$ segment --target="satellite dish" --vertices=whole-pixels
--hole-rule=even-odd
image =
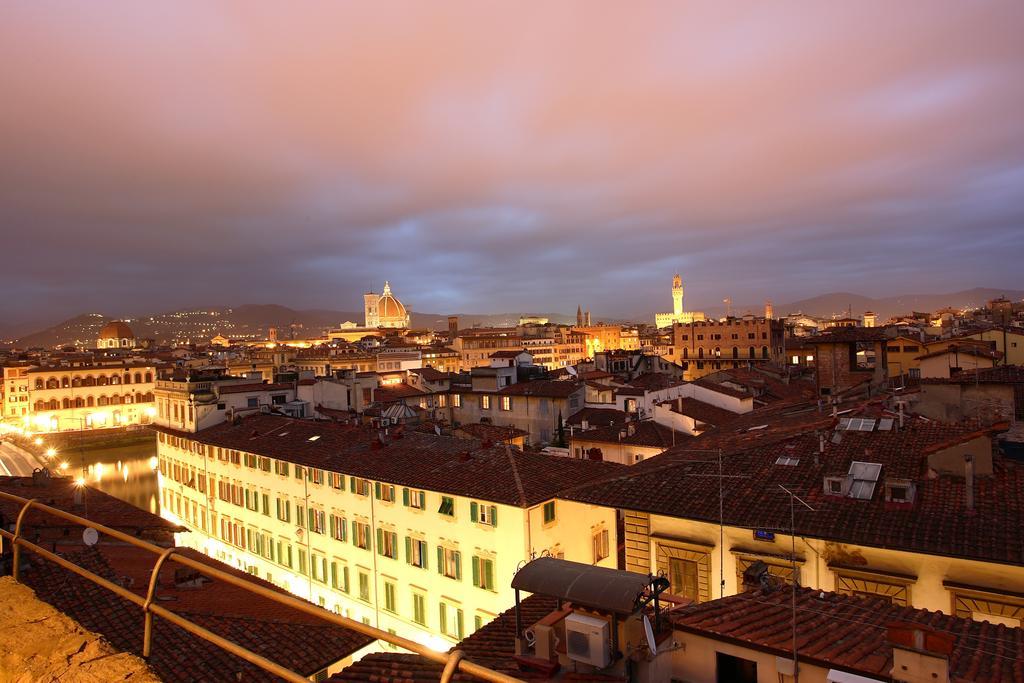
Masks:
[[[655,640],[654,633],[649,618],[644,614],[643,619],[644,629],[649,649],[652,655],[657,655],[657,645]]]
[[[86,528],[83,532],[82,536],[84,544],[87,546],[92,546],[96,544],[99,539],[99,535],[96,529],[92,528]]]

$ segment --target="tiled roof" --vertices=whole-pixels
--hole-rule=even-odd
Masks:
[[[497,392],[504,395],[523,396],[536,396],[552,398],[567,398],[581,388],[576,382],[560,380],[533,380],[525,382],[518,382],[502,389]]]
[[[426,381],[439,381],[452,378],[450,373],[441,372],[433,368],[427,367],[423,367],[421,368],[411,369],[409,372],[419,375]]]
[[[977,682],[1024,681],[1024,629],[950,616],[937,612],[898,606],[883,598],[847,596],[804,588],[797,591],[796,602],[798,655],[801,660],[874,678],[888,680],[893,667],[893,648],[889,638],[889,627],[895,624],[912,624],[953,638],[953,648],[949,658],[950,680],[956,683]],[[792,590],[783,589],[770,592],[757,590],[686,607],[672,613],[671,620],[676,629],[749,647],[787,658],[792,656],[793,621]]]
[[[996,360],[1002,357],[1002,353],[998,351],[971,344],[965,344],[957,345],[955,344],[948,347],[939,349],[916,357],[916,360],[920,360],[932,358],[950,354],[961,354]]]
[[[975,370],[965,370],[950,378],[932,378],[922,379],[921,383],[950,384],[1000,383],[1013,384],[1024,384],[1024,367],[1017,365],[1000,365],[994,367]]]
[[[573,435],[573,440],[583,442],[620,443],[638,446],[662,448],[666,449],[674,445],[692,442],[693,437],[685,432],[676,431],[650,420],[634,421],[621,426],[604,427],[578,432]],[[626,434],[622,435],[623,430]]]
[[[863,341],[884,341],[888,338],[884,328],[842,327],[836,327],[817,335],[803,338],[805,344],[813,345],[835,343],[847,343]]]
[[[666,374],[652,372],[639,375],[628,382],[629,386],[647,391],[655,391],[685,384],[683,380],[677,379]]]
[[[615,471],[618,465],[583,461],[520,451],[500,446],[480,448],[477,441],[406,431],[399,437],[393,434],[386,444],[379,443],[377,430],[361,426],[298,420],[281,416],[260,414],[244,418],[234,423],[222,423],[196,433],[187,433],[162,427],[153,427],[158,431],[207,444],[276,458],[303,465],[396,484],[513,505],[529,506],[547,500],[572,485]]]
[[[93,521],[125,532],[159,538],[185,529],[162,518],[131,505],[90,486],[83,487],[85,504],[78,510],[74,504],[74,495],[77,487],[72,477],[54,476],[42,485],[34,485],[32,477],[0,477],[0,490],[27,499],[36,499],[40,502],[57,508],[82,514]],[[24,521],[26,527],[38,528],[51,527],[67,527],[69,523],[62,519],[31,508]],[[22,505],[0,498],[0,511],[5,519],[13,523]]]
[[[737,419],[738,414],[702,401],[692,398],[680,398],[667,403],[673,411],[709,425],[720,426],[727,424]]]
[[[473,438],[482,441],[495,443],[507,441],[519,437],[527,436],[530,432],[510,426],[499,426],[491,424],[479,423],[467,423],[457,427],[452,431],[461,432]]]
[[[462,650],[465,660],[519,679],[547,680],[546,676],[522,666],[515,659],[515,608],[510,608],[462,641],[454,649]],[[402,683],[437,682],[444,667],[417,655],[392,653],[369,654],[328,679],[331,683],[353,682]],[[536,594],[521,600],[520,608],[523,627],[533,624],[546,616],[557,608],[557,600]],[[452,679],[458,681],[478,681],[476,677],[458,672]]]
[[[625,412],[617,409],[609,408],[599,408],[587,407],[578,411],[569,417],[566,421],[567,425],[581,426],[583,421],[588,422],[588,426],[599,427],[624,424],[627,416]]]
[[[402,383],[400,384],[386,385],[378,387],[373,390],[374,400],[377,402],[385,403],[398,401],[405,398],[417,397],[426,395],[428,393],[407,384]]]
[[[790,527],[789,497],[778,487],[784,485],[816,509],[796,511],[796,531],[804,536],[861,545],[1019,565],[1024,564],[1024,540],[1019,531],[1024,519],[1024,466],[995,455],[992,475],[975,477],[975,509],[967,511],[964,478],[930,474],[927,469],[928,446],[955,441],[973,430],[970,426],[912,420],[904,430],[866,432],[842,431],[840,444],[833,443],[826,431],[824,452],[818,455],[819,439],[813,432],[725,454],[723,461],[724,524],[753,529],[786,529]],[[717,457],[691,452],[684,446],[632,466],[625,473],[586,484],[561,495],[566,498],[599,505],[719,524],[719,486]],[[882,464],[879,479],[870,501],[824,494],[824,476],[846,474],[854,460]],[[916,491],[912,505],[884,501],[885,478],[915,479]],[[704,448],[703,439],[695,439],[696,448]],[[783,456],[796,464],[778,464]]]
[[[753,394],[745,390],[740,390],[732,387],[726,386],[720,383],[704,377],[694,381],[694,383],[702,387],[722,394],[728,396],[736,398],[751,398]]]
[[[206,610],[196,610],[197,604],[182,610],[175,600],[160,601],[163,606],[232,641],[306,676],[350,655],[370,643],[372,639],[352,631],[322,622],[292,621],[282,609],[269,618],[239,616]],[[23,575],[25,582],[36,591],[38,597],[66,613],[87,628],[101,634],[118,649],[141,655],[144,616],[140,607],[52,563],[32,556],[33,564]],[[154,620],[153,648],[148,663],[164,681],[273,681],[277,679],[251,664],[158,617]],[[106,547],[93,546],[67,555],[69,560],[111,581],[123,581],[122,575],[105,557]],[[198,590],[213,592],[223,587],[210,587]],[[263,600],[250,594],[248,600]],[[154,556],[148,553],[151,565]]]

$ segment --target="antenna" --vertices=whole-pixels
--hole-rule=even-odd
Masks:
[[[790,507],[791,525],[790,529],[791,543],[792,590],[791,595],[792,625],[793,671],[794,683],[799,683],[799,674],[797,648],[797,628],[796,605],[796,595],[798,587],[795,548],[795,504],[798,500],[802,505],[812,512],[817,511],[805,501],[780,483],[778,487],[790,496]]]

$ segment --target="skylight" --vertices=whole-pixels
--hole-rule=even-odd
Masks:
[[[776,460],[776,464],[782,465],[793,466],[798,465],[799,461],[799,457],[785,456],[785,455],[780,457]]]
[[[319,438],[320,440],[320,435],[315,435],[308,438],[308,441],[312,441],[310,442],[317,441]]]
[[[882,465],[878,463],[872,463],[855,461],[850,464],[849,476],[852,480],[849,492],[850,497],[863,500],[870,500],[873,496],[874,490],[880,475]]]

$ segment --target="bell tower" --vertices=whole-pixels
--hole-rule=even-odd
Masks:
[[[677,272],[673,279],[672,291],[673,307],[673,315],[678,317],[683,313],[683,300],[684,290],[680,276]]]

